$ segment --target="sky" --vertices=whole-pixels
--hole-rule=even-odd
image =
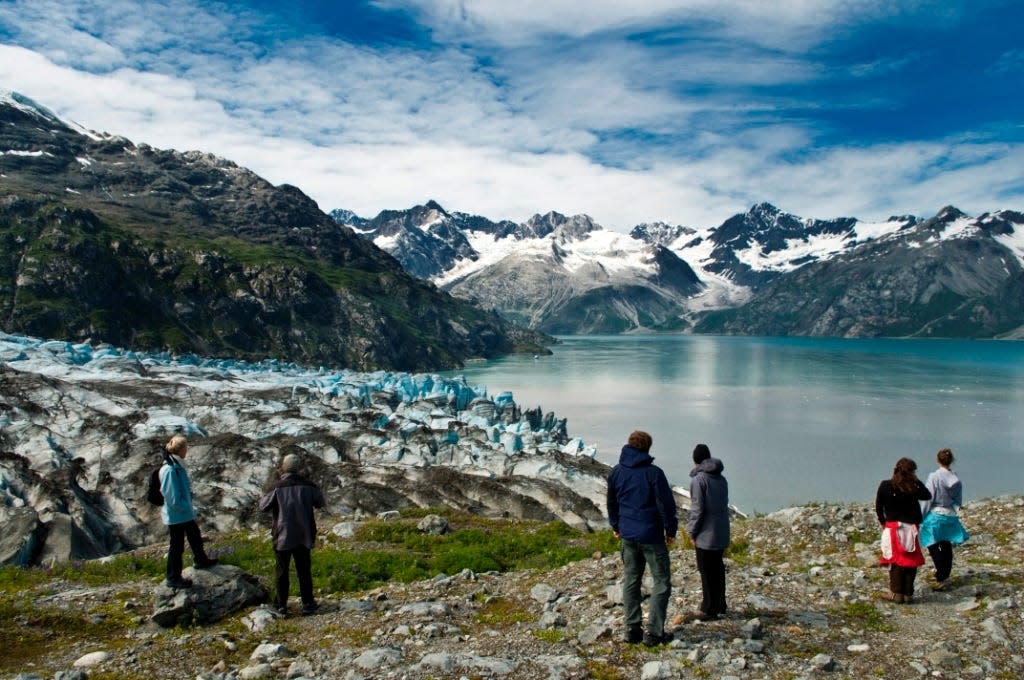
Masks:
[[[88,129],[117,134],[158,148],[207,151],[231,159],[273,182],[296,185],[327,211],[341,207],[366,217],[435,200],[447,209],[520,222],[537,213],[587,214],[603,226],[620,231],[653,221],[708,228],[763,201],[800,216],[824,219],[851,215],[871,222],[906,213],[928,218],[948,204],[974,215],[1001,209],[1024,210],[1024,5],[1018,0],[515,0],[224,0],[0,0],[0,88],[14,90]]]

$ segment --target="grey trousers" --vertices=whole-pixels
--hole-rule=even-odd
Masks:
[[[624,568],[623,600],[626,629],[641,628],[643,623],[641,605],[642,596],[641,589],[645,567],[650,567],[654,583],[650,597],[647,632],[657,636],[663,635],[668,603],[671,592],[671,575],[668,548],[664,543],[650,544],[622,540],[621,552]]]

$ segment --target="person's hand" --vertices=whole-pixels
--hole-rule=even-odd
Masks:
[[[620,539],[621,541],[621,536],[619,533],[619,532],[613,530],[613,535],[614,535],[616,539]]]
[[[674,536],[667,536],[666,534],[666,544],[668,547],[672,547],[675,543],[675,539],[676,540]]]

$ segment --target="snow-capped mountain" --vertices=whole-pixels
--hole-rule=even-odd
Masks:
[[[908,222],[906,227],[894,231],[878,228],[871,240],[797,268],[762,287],[746,305],[736,309],[711,313],[697,323],[695,331],[713,333],[836,336],[1002,337],[1024,337],[1024,215],[1009,210],[973,218],[950,206],[929,220]]]
[[[546,332],[563,333],[589,332],[596,333],[621,332],[641,328],[664,327],[676,324],[681,304],[704,289],[693,269],[662,244],[651,244],[601,227],[585,215],[568,217],[554,212],[535,216],[523,224],[497,222],[460,213],[448,213],[434,201],[407,211],[386,211],[357,231],[399,260],[408,271],[431,281],[456,296],[499,311],[512,320]]]
[[[957,306],[981,296],[1000,296],[1007,280],[1013,280],[1020,265],[1024,227],[1017,213],[1006,211],[973,219],[949,207],[927,222],[912,216],[894,216],[883,222],[868,222],[849,217],[828,220],[800,218],[763,202],[715,227],[698,228],[660,223],[638,225],[627,235],[603,228],[587,216],[537,215],[521,225],[446,211],[432,202],[406,211],[388,211],[358,227],[360,233],[397,258],[408,270],[459,296],[498,310],[518,322],[552,333],[624,332],[645,329],[691,329],[706,332],[812,335],[911,335],[937,332],[936,318],[952,312],[931,298],[911,320],[888,320],[869,304],[856,308],[872,318],[829,323],[819,318],[794,313],[800,295],[819,300],[823,291],[846,291],[853,279],[873,282],[869,289],[858,288],[860,300],[890,300],[893,276],[904,282],[917,263],[939,257],[953,270],[964,269],[961,250],[965,247],[986,252],[993,269],[970,285],[951,284]],[[993,313],[1001,322],[979,325],[976,331],[941,324],[942,332],[958,336],[1010,333],[1024,322],[1010,304]],[[884,262],[894,263],[889,280],[872,270]],[[834,265],[852,273],[836,279]]]

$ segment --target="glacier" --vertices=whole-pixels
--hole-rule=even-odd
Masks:
[[[159,448],[173,432],[190,438],[189,468],[201,524],[216,531],[256,528],[262,520],[253,505],[285,453],[298,452],[328,498],[329,517],[366,516],[394,508],[447,506],[485,515],[563,521],[584,531],[604,528],[605,465],[595,460],[596,448],[568,434],[565,420],[538,409],[522,409],[509,391],[490,393],[485,386],[468,384],[464,377],[311,368],[274,360],[256,362],[132,351],[110,346],[0,334],[0,563],[33,564],[104,556],[164,539],[158,511],[144,502],[144,478],[159,461]]]

